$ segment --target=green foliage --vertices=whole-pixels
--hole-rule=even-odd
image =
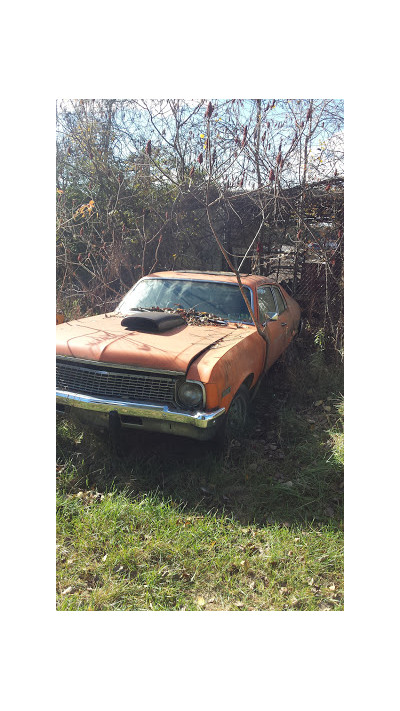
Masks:
[[[107,440],[61,418],[58,427],[57,489],[58,493],[57,606],[61,610],[343,610],[343,538],[342,375],[340,366],[312,365],[303,354],[297,365],[278,364],[271,372],[265,387],[254,404],[252,427],[248,436],[239,442],[232,440],[222,452],[202,443],[147,434],[129,435],[130,450],[122,460],[111,453]]]
[[[320,328],[316,333],[314,339],[315,344],[321,352],[325,350],[326,343],[325,332],[323,328]]]

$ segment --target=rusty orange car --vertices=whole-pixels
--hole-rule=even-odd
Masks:
[[[167,433],[205,440],[241,432],[246,424],[250,403],[264,374],[281,355],[299,332],[301,320],[300,307],[280,285],[263,276],[241,275],[242,288],[247,297],[245,301],[234,274],[221,272],[171,271],[149,274],[136,283],[113,312],[57,324],[57,412],[76,416],[82,421],[115,434],[126,428]],[[268,337],[264,339],[256,327],[248,306]]]

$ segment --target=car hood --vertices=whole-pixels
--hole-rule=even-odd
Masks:
[[[158,370],[164,370],[185,373],[193,360],[211,346],[231,334],[236,326],[208,326],[184,325],[160,334],[153,334],[127,330],[121,323],[121,315],[108,314],[66,322],[57,326],[57,355],[65,356],[94,361],[128,365]]]

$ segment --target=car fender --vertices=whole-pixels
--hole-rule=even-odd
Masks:
[[[205,408],[210,409],[221,406],[228,409],[231,402],[238,389],[247,379],[251,380],[251,388],[257,383],[264,369],[266,350],[266,343],[253,327],[249,327],[245,333],[238,333],[239,329],[233,332],[232,336],[213,346],[205,353],[192,363],[187,374],[187,379],[200,381],[205,384],[207,402]]]

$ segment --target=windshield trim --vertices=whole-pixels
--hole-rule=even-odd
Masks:
[[[185,281],[195,281],[213,284],[217,283],[226,284],[239,288],[238,282],[226,281],[211,281],[207,279],[188,278],[182,277],[168,277],[148,275],[138,280],[127,293],[117,307],[117,312],[118,312],[120,304],[125,300],[128,295],[140,282],[152,279],[152,280]],[[250,302],[251,308],[254,314],[254,300],[252,288],[246,285],[242,285],[244,289],[247,289],[250,293]],[[254,324],[250,317],[250,320],[239,320],[223,319],[224,321],[232,323]]]

